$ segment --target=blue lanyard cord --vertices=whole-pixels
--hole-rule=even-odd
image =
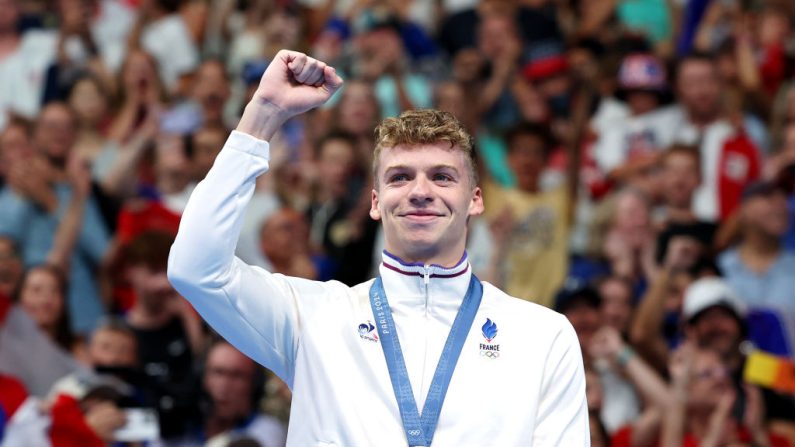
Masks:
[[[466,294],[458,311],[444,346],[436,369],[420,416],[414,396],[396,329],[381,278],[376,279],[370,290],[370,301],[385,357],[392,385],[397,401],[405,432],[410,446],[430,446],[435,432],[441,410],[452,375],[482,299],[482,284],[473,274]]]

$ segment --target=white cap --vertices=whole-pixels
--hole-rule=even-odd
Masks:
[[[686,321],[688,321],[701,312],[713,306],[723,306],[731,310],[741,319],[746,316],[747,309],[745,304],[728,284],[723,279],[716,277],[705,277],[697,280],[690,285],[685,293],[682,313]]]

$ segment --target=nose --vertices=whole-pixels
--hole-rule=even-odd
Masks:
[[[414,180],[413,184],[409,192],[409,198],[412,203],[416,203],[429,202],[433,200],[431,182],[426,176],[418,175]]]

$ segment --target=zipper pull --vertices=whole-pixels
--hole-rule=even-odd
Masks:
[[[429,285],[429,281],[430,271],[429,266],[426,265],[424,268],[424,283],[427,287]]]

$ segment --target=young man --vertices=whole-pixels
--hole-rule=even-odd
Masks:
[[[333,68],[297,52],[280,51],[264,74],[258,90],[205,180],[198,185],[186,209],[169,261],[169,279],[220,334],[249,356],[274,371],[294,390],[288,445],[388,446],[531,445],[587,445],[589,433],[581,354],[574,331],[563,316],[536,305],[510,297],[488,283],[481,283],[472,275],[465,251],[468,218],[484,211],[481,190],[477,187],[470,137],[450,114],[434,111],[407,112],[378,126],[374,159],[375,179],[370,216],[383,224],[386,248],[378,279],[352,287],[334,281],[324,283],[277,275],[249,266],[234,257],[234,247],[247,201],[254,189],[256,177],[268,170],[270,138],[288,118],[324,103],[343,84]]]

